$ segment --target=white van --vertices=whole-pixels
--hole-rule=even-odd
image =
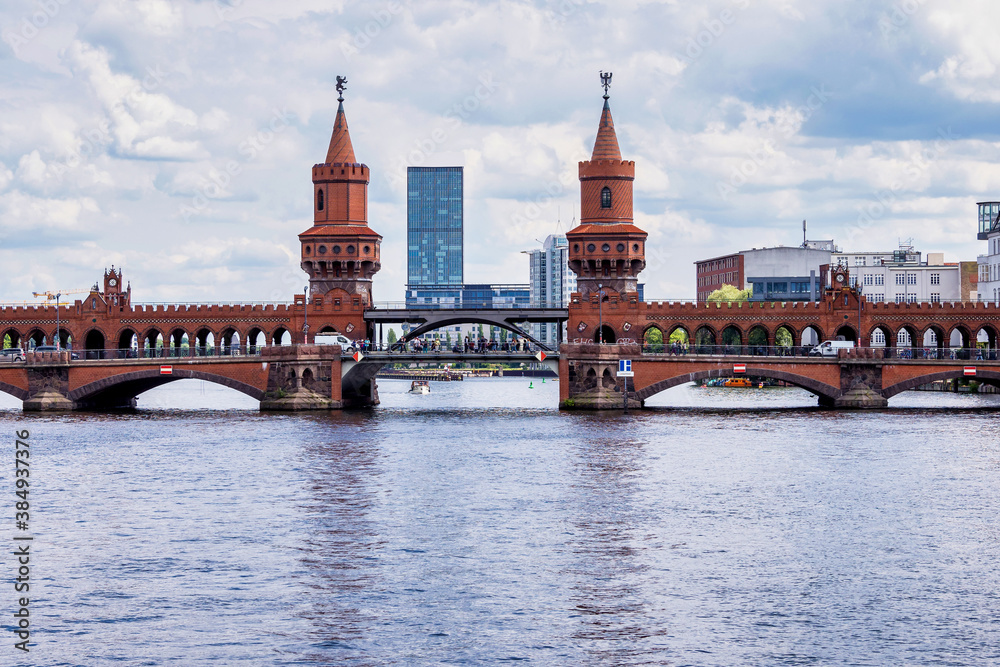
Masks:
[[[834,340],[827,340],[813,348],[809,353],[810,356],[838,356],[841,349],[854,349],[854,341]]]
[[[353,354],[357,348],[355,342],[340,334],[328,334],[315,334],[313,343],[319,345],[340,345],[344,354]]]

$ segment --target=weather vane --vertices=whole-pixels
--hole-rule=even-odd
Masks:
[[[610,87],[612,78],[612,72],[604,73],[603,70],[600,72],[600,76],[605,92],[604,99],[609,99],[608,91]]]
[[[338,91],[339,95],[338,101],[343,102],[343,93],[346,88],[346,84],[348,83],[347,78],[338,75],[336,78],[337,83],[336,86],[336,90]]]

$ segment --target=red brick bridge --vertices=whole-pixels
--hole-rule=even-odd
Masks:
[[[373,406],[379,402],[375,375],[387,364],[401,363],[536,362],[536,356],[528,352],[435,353],[382,352],[345,356],[340,346],[316,345],[266,346],[253,355],[199,356],[81,360],[72,358],[72,352],[28,352],[24,361],[0,362],[0,390],[22,401],[25,411],[106,410],[135,408],[138,394],[180,379],[198,379],[228,387],[258,400],[264,410],[314,410]],[[554,369],[558,363],[558,354],[553,354],[545,363]]]
[[[813,357],[740,355],[644,353],[638,345],[604,345],[603,344],[562,345],[560,363],[560,406],[567,409],[620,409],[624,403],[622,391],[627,389],[630,407],[642,407],[650,397],[678,385],[714,378],[745,376],[778,380],[806,389],[817,396],[820,405],[841,408],[876,408],[888,406],[888,399],[900,393],[938,380],[971,379],[1000,387],[1000,361],[984,359],[953,359],[950,353],[941,358],[885,358],[881,350],[865,349],[841,352],[840,357]],[[634,378],[629,379],[616,377],[619,359],[631,359]]]

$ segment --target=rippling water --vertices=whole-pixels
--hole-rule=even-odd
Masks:
[[[908,393],[893,400],[894,409],[869,414],[815,410],[815,399],[798,389],[744,390],[678,388],[657,397],[666,408],[621,416],[558,413],[555,383],[506,379],[433,384],[430,396],[410,396],[405,381],[381,382],[382,406],[374,411],[324,415],[260,416],[253,401],[208,385],[186,381],[143,395],[138,413],[122,415],[27,416],[0,410],[8,463],[15,427],[32,432],[33,626],[31,665],[404,665],[528,663],[544,665],[988,665],[1000,663],[999,397]],[[12,512],[11,463],[0,467],[8,518]],[[10,610],[15,593],[4,585],[0,603]],[[0,664],[14,653],[7,632]]]

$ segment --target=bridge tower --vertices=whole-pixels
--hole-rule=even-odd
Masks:
[[[362,312],[372,305],[372,277],[380,270],[380,244],[382,237],[367,225],[367,193],[370,176],[369,167],[356,161],[343,104],[346,79],[338,77],[339,105],[325,162],[316,165],[312,168],[314,223],[312,227],[299,235],[301,246],[301,267],[309,276],[310,302],[358,309],[358,319],[348,331],[364,326]]]
[[[610,291],[623,301],[637,297],[637,276],[645,266],[645,245],[647,234],[633,224],[633,184],[635,173],[635,162],[622,160],[610,107],[608,91],[612,75],[602,73],[602,82],[605,88],[604,105],[591,160],[579,163],[579,177],[581,184],[581,214],[579,226],[567,233],[569,248],[569,267],[577,276],[577,290],[582,301],[590,301],[592,294],[606,300]]]

